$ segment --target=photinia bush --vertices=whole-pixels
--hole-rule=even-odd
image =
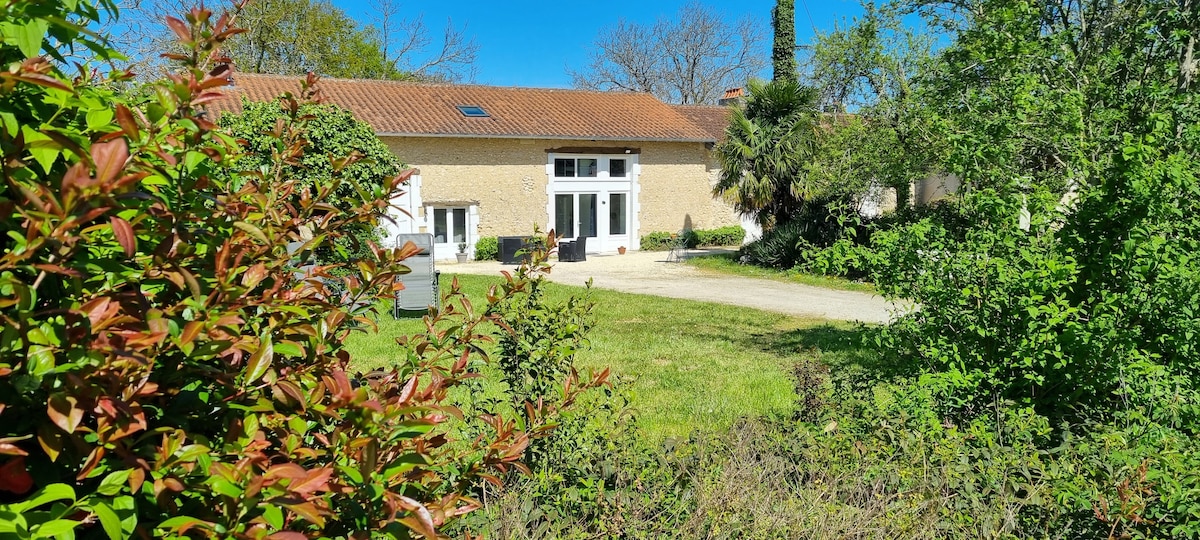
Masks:
[[[513,421],[487,415],[477,438],[455,441],[448,426],[462,414],[446,396],[452,388],[480,373],[485,309],[477,313],[453,285],[442,310],[429,314],[426,333],[399,341],[394,369],[360,378],[348,373],[347,333],[371,326],[377,299],[389,298],[413,248],[372,249],[341,278],[333,278],[337,265],[314,265],[314,255],[356,227],[372,226],[410,173],[397,174],[384,184],[366,185],[343,173],[360,155],[333,160],[329,179],[304,184],[285,172],[306,158],[308,121],[302,103],[319,98],[315,76],[307,78],[301,95],[284,95],[278,103],[284,113],[271,129],[271,159],[260,168],[231,176],[227,165],[241,150],[234,138],[218,130],[204,109],[232,75],[219,49],[237,31],[230,17],[195,8],[182,19],[168,19],[185,52],[167,54],[180,70],[130,96],[114,91],[131,80],[129,73],[81,70],[74,77],[61,70],[72,47],[86,47],[99,59],[118,55],[89,30],[101,17],[89,3],[17,0],[0,7],[0,151],[4,155],[0,196],[0,427],[0,536],[217,537],[249,538],[352,537],[437,537],[439,527],[479,506],[463,490],[519,464],[529,437]],[[562,389],[565,396],[602,382],[593,379]],[[100,2],[114,16],[114,2]]]

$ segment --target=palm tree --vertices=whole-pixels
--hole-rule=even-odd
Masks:
[[[750,215],[765,229],[784,223],[801,212],[805,203],[813,198],[818,188],[805,173],[805,166],[813,159],[818,143],[818,92],[791,80],[776,80],[771,82],[751,81],[748,85],[749,96],[744,107],[735,109],[724,140],[715,148],[722,171],[713,193],[731,203],[739,213]]]

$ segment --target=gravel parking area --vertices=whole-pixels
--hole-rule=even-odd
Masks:
[[[594,287],[620,291],[749,307],[799,316],[872,323],[888,322],[897,306],[876,295],[859,292],[837,290],[749,277],[717,275],[703,272],[689,265],[666,261],[667,252],[629,252],[624,255],[588,255],[588,261],[555,263],[549,277],[552,282],[583,286],[590,277]],[[441,262],[437,265],[442,272],[449,273],[496,275],[512,266],[493,261],[478,261],[461,264]],[[703,250],[692,250],[693,256],[709,252]]]

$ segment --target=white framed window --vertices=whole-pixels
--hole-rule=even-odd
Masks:
[[[628,163],[626,159],[622,158],[613,158],[608,160],[609,167],[608,169],[610,178],[626,178],[628,169]]]
[[[559,180],[582,179],[592,179],[603,180],[607,179],[620,180],[628,179],[631,173],[631,160],[628,156],[610,157],[602,155],[565,157],[561,155],[552,158],[552,165],[549,170],[551,177]]]
[[[558,178],[594,178],[598,176],[599,170],[599,159],[593,157],[581,158],[554,158],[554,175]]]
[[[469,209],[464,207],[440,208],[434,207],[432,213],[434,241],[437,244],[455,244],[468,242],[468,231],[467,220]]]

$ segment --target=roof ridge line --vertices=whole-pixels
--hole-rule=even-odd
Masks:
[[[591,94],[647,95],[667,105],[674,105],[664,102],[652,93],[627,90],[598,90],[574,88],[565,88],[522,86],[507,86],[490,84],[468,83],[438,82],[360,78],[348,78],[317,75],[320,81],[330,81],[350,83],[385,84],[401,86],[439,87],[456,88],[485,88],[505,90],[526,90]],[[266,78],[283,79],[301,81],[306,75],[289,75],[243,72],[235,70],[231,76],[234,82],[233,88],[236,88],[236,81],[238,77],[247,76],[254,78]]]

